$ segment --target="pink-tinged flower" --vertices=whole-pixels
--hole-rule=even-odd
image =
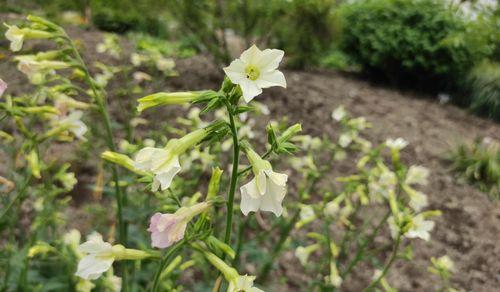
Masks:
[[[190,207],[183,207],[179,209],[173,214],[169,214],[155,213],[151,218],[148,230],[151,234],[152,246],[159,248],[166,248],[175,243],[183,239],[188,222],[197,215],[203,212],[210,207],[211,203],[207,202],[199,203]]]
[[[4,82],[1,78],[0,80],[0,97],[1,97],[7,88],[8,87],[6,82]]]

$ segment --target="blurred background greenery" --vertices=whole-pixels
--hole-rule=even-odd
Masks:
[[[375,81],[403,88],[434,94],[445,93],[451,97],[451,101],[485,117],[500,120],[500,10],[496,0],[360,0],[356,1],[338,0],[183,0],[0,0],[1,12],[20,13],[38,13],[57,20],[117,33],[142,32],[159,39],[177,40],[183,48],[210,54],[220,64],[227,64],[231,57],[252,43],[264,46],[284,49],[287,53],[287,66],[294,69],[323,68],[359,73]]]

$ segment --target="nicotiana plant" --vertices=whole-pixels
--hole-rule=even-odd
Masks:
[[[429,240],[435,223],[430,219],[441,214],[436,210],[427,210],[427,195],[421,192],[418,187],[426,184],[429,171],[422,166],[405,166],[399,154],[408,144],[404,139],[390,139],[376,147],[362,137],[362,132],[372,125],[363,118],[351,118],[342,106],[332,113],[332,118],[341,125],[338,141],[301,134],[301,124],[287,125],[271,121],[266,128],[267,145],[260,146],[250,114],[260,112],[269,115],[268,107],[253,100],[271,86],[286,87],[285,75],[278,68],[285,52],[276,49],[261,50],[255,44],[223,70],[226,75],[219,89],[186,92],[157,92],[138,99],[137,112],[162,111],[166,106],[182,106],[190,109],[186,117],[176,117],[181,127],[168,126],[156,139],[135,138],[133,135],[117,144],[117,134],[107,107],[108,92],[106,86],[114,71],[101,64],[101,76],[92,76],[75,43],[59,25],[35,16],[28,16],[26,26],[9,25],[6,35],[12,51],[22,50],[25,40],[44,39],[56,44],[55,49],[13,57],[36,89],[36,92],[15,97],[6,95],[0,104],[2,120],[9,118],[9,126],[0,135],[8,144],[13,163],[7,166],[13,169],[11,178],[0,177],[3,189],[9,195],[3,201],[0,223],[8,228],[6,248],[1,254],[8,266],[3,272],[5,291],[16,288],[22,292],[52,287],[51,290],[91,291],[94,287],[105,291],[179,291],[192,282],[203,283],[202,290],[261,291],[284,250],[294,248],[297,259],[304,267],[311,281],[300,284],[301,288],[320,292],[340,289],[356,267],[370,268],[374,278],[367,282],[365,290],[383,289],[393,291],[385,277],[397,259],[411,259],[411,243],[413,239]],[[70,197],[67,195],[78,181],[65,158],[51,160],[50,147],[77,140],[76,149],[105,144],[101,157],[109,166],[112,181],[101,184],[101,191],[114,197],[114,203],[106,202],[116,216],[108,231],[90,233],[84,241],[79,230],[65,228],[64,212],[67,212]],[[450,289],[449,277],[453,269],[448,258],[433,259],[430,271],[443,279],[443,289]],[[331,178],[336,164],[355,154],[358,173]],[[269,248],[269,254],[256,262],[251,275],[241,271],[242,261],[252,260],[244,252],[264,252]],[[117,55],[116,40],[108,36],[98,49]],[[18,226],[27,203],[35,215],[30,215],[30,227]],[[303,179],[292,182],[288,179],[291,172],[298,172]],[[138,117],[128,126],[133,127],[148,121]],[[8,84],[0,80],[0,94],[4,94]],[[83,122],[95,114],[99,123]],[[187,284],[182,274],[188,273],[192,280]],[[272,227],[262,218],[274,218]],[[310,254],[317,254],[316,260],[310,260]],[[293,194],[287,195],[288,183]],[[85,229],[100,229],[102,225]]]

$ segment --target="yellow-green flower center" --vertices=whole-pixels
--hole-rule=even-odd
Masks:
[[[252,65],[248,65],[245,69],[246,77],[251,80],[254,81],[258,79],[260,75],[260,71],[257,67]]]

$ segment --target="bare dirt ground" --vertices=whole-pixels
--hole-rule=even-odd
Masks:
[[[465,291],[498,291],[500,284],[500,203],[490,201],[487,195],[470,186],[458,183],[443,157],[457,143],[487,136],[500,140],[500,125],[471,115],[464,111],[451,105],[440,105],[430,97],[381,87],[345,74],[326,72],[305,72],[284,70],[289,88],[266,90],[257,100],[269,106],[271,119],[286,115],[290,122],[301,122],[305,133],[313,135],[327,135],[335,138],[337,129],[330,115],[333,109],[342,104],[355,116],[363,116],[373,123],[373,128],[364,134],[374,143],[382,142],[389,137],[404,137],[411,144],[405,149],[402,158],[406,163],[423,165],[431,169],[430,184],[422,190],[429,195],[430,208],[443,210],[443,215],[439,217],[430,242],[416,241],[413,262],[398,262],[387,278],[389,282],[401,291],[435,291],[437,282],[426,270],[431,256],[449,255],[455,262],[457,271],[452,279],[453,286]],[[177,61],[178,77],[152,81],[150,91],[216,89],[223,77],[223,71],[205,57],[198,56]],[[119,64],[124,61],[113,60],[94,52],[95,45],[101,38],[100,33],[92,31],[87,32],[77,29],[71,33],[87,47],[85,55],[88,60],[97,60]],[[16,71],[15,66],[4,59],[0,61],[0,73],[2,78],[9,83],[9,94],[18,94],[26,89],[26,79]],[[291,277],[297,274],[297,265],[291,266],[290,253],[286,253],[277,273]],[[120,108],[118,104],[124,100],[110,99],[114,119],[120,119]],[[344,291],[359,291],[364,283],[347,282]],[[178,111],[168,109],[158,117],[166,120],[179,115]],[[113,81],[112,87],[120,88],[120,82],[130,82],[126,80]],[[124,42],[125,48],[130,48],[130,44]],[[288,287],[289,292],[297,290],[292,287]]]

